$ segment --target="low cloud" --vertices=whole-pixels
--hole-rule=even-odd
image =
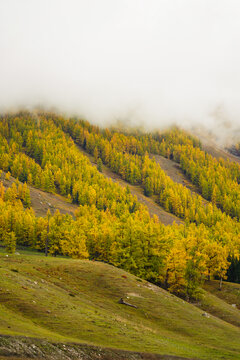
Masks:
[[[238,0],[204,0],[200,1],[184,0],[121,0],[88,0],[50,0],[35,1],[29,0],[1,0],[0,5],[0,107],[2,111],[24,106],[30,109],[36,106],[42,105],[48,108],[54,107],[70,114],[77,114],[103,126],[119,119],[138,126],[144,126],[149,129],[160,128],[176,123],[184,127],[195,128],[203,127],[212,132],[219,142],[239,138],[240,120],[240,73],[239,69],[240,59],[239,41],[240,35],[240,5]]]

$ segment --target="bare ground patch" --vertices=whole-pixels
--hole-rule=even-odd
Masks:
[[[155,155],[151,154],[150,157],[152,158],[154,157],[156,161],[160,166],[165,173],[175,182],[181,184],[191,190],[191,192],[195,193],[200,194],[198,188],[189,181],[187,177],[183,172],[180,167],[180,165],[172,160],[169,159],[159,155]]]
[[[78,206],[71,203],[66,200],[63,196],[56,194],[48,193],[28,185],[29,191],[30,189],[31,205],[35,212],[36,216],[45,216],[49,208],[53,214],[57,208],[62,214],[69,214],[73,216],[78,207]],[[11,176],[9,180],[5,180],[5,172],[0,179],[3,183],[3,184],[6,189],[10,187],[17,180]]]
[[[17,360],[35,359],[36,360],[44,359],[51,360],[71,360],[75,359],[78,360],[82,359],[87,360],[160,360],[181,360],[188,359],[182,357],[167,355],[152,354],[107,348],[83,344],[71,343],[55,343],[44,340],[29,338],[4,336],[0,336],[0,359]]]

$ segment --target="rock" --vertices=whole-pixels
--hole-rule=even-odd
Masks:
[[[206,312],[202,313],[202,316],[209,318],[211,316],[207,313]]]
[[[235,304],[230,305],[235,308],[237,308],[237,305]]]

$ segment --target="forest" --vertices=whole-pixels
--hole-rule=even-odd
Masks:
[[[163,287],[187,299],[198,298],[200,285],[211,278],[222,279],[240,282],[240,265],[239,261],[240,239],[240,166],[236,163],[214,158],[202,150],[199,140],[182,130],[174,128],[161,132],[145,133],[135,130],[128,131],[117,128],[102,129],[82,119],[64,117],[57,114],[40,112],[36,113],[21,112],[2,115],[0,125],[0,160],[1,178],[15,177],[16,181],[10,188],[5,189],[3,183],[0,184],[0,240],[9,252],[14,252],[17,246],[25,246],[47,252],[53,256],[62,255],[75,258],[97,260],[107,262]],[[145,195],[154,199],[159,206],[183,220],[184,224],[164,226],[156,216],[151,217],[146,207],[133,196],[128,189],[108,179],[101,173],[103,164],[119,175],[130,184],[141,186]],[[62,214],[57,210],[52,214],[49,210],[44,217],[37,217],[31,207],[31,201],[28,185],[51,193],[60,194],[78,207],[74,217],[68,214]],[[197,186],[200,195],[194,193],[186,187],[171,180],[155,160],[154,155],[160,155],[177,162],[190,181]],[[93,166],[79,149],[82,148],[94,157],[97,167]]]

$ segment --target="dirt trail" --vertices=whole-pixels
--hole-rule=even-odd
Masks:
[[[208,201],[202,197],[201,193],[197,187],[189,181],[187,177],[183,172],[180,167],[180,165],[172,160],[163,157],[163,156],[158,155],[154,155],[150,155],[151,158],[155,157],[156,162],[157,162],[167,175],[175,182],[181,184],[190,190],[193,195],[195,194],[196,195],[201,196],[202,201],[203,205],[209,204],[208,203]]]
[[[31,205],[35,212],[36,216],[40,217],[46,215],[48,209],[50,209],[51,213],[54,213],[57,208],[63,214],[67,213],[73,216],[75,211],[77,210],[78,206],[70,203],[63,197],[57,194],[48,193],[28,185],[30,192],[31,201]],[[6,189],[11,186],[13,182],[16,182],[16,179],[11,176],[9,180],[5,180],[5,174],[3,173],[0,179],[3,183],[3,184]]]
[[[196,186],[191,183],[181,169],[179,164],[173,161],[162,156],[158,155],[150,154],[150,158],[154,157],[156,161],[168,176],[175,182],[181,184],[186,187],[190,189],[193,192],[195,192],[199,194],[199,192]]]
[[[180,224],[184,222],[172,214],[166,212],[163,208],[156,204],[153,198],[146,197],[143,193],[143,190],[141,186],[132,185],[125,181],[118,175],[112,171],[107,167],[103,165],[103,170],[102,172],[105,177],[112,179],[113,182],[117,183],[123,187],[129,187],[131,194],[137,197],[138,201],[145,205],[148,209],[151,216],[157,215],[159,219],[164,225],[168,225],[174,223]],[[97,166],[94,160],[93,156],[90,155],[80,147],[76,145],[83,154],[88,157],[92,165],[96,167]]]

